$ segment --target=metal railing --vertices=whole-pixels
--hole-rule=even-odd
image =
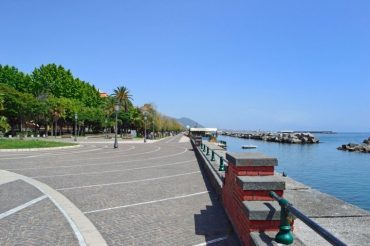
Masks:
[[[219,142],[220,146],[221,146],[226,149],[227,149],[227,142],[226,141],[220,140]]]
[[[294,239],[291,230],[291,224],[294,219],[293,215],[294,216],[299,219],[322,237],[328,242],[333,245],[338,246],[345,246],[347,245],[337,238],[325,229],[309,218],[297,209],[287,200],[279,196],[274,192],[270,190],[270,196],[277,201],[281,207],[280,224],[279,231],[275,238],[275,242],[287,245],[292,244]]]
[[[294,219],[297,218],[299,219],[318,234],[328,242],[333,245],[338,246],[346,246],[346,244],[325,229],[309,218],[297,209],[287,200],[277,195],[274,191],[270,191],[270,195],[273,199],[277,201],[281,207],[280,222],[279,231],[275,237],[275,242],[287,245],[292,244],[294,239],[291,230],[291,225]],[[211,155],[210,161],[216,161],[216,155],[219,159],[219,163],[220,163],[218,171],[227,171],[228,161],[222,156],[218,154],[207,146],[201,142],[200,149],[203,154],[208,160],[209,158],[207,156]]]
[[[210,161],[215,161],[215,156],[218,156],[219,158],[219,166],[218,171],[227,171],[228,161],[222,156],[218,154],[213,150],[212,150],[207,146],[205,144],[201,143],[200,147],[203,153],[205,153],[206,156],[209,156],[211,153],[211,157]]]

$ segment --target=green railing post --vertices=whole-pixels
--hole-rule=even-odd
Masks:
[[[212,150],[211,155],[211,161],[215,161],[215,154],[214,150]]]
[[[208,146],[207,149],[206,155],[208,156],[209,154],[209,150],[210,150]]]
[[[289,213],[287,206],[290,203],[285,199],[283,198],[278,201],[281,207],[280,223],[279,230],[278,234],[275,237],[275,241],[282,244],[287,245],[292,244],[294,240],[293,236],[291,232],[291,228],[290,223],[288,219]],[[271,191],[269,196],[276,197],[277,195],[275,192]]]
[[[219,171],[225,171],[225,167],[223,157],[220,156],[220,162]]]

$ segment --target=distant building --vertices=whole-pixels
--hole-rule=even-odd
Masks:
[[[290,130],[282,130],[277,133],[294,133],[294,131]]]
[[[105,98],[109,96],[108,94],[99,90],[99,93],[101,98]]]
[[[217,128],[190,128],[189,131],[190,129],[190,134],[195,135],[203,135],[201,136],[208,135],[212,135],[217,134]]]

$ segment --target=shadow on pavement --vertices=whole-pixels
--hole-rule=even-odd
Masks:
[[[205,241],[210,243],[205,245],[233,245],[237,246],[241,244],[240,243],[232,228],[231,224],[228,219],[220,200],[219,196],[214,189],[209,181],[209,180],[205,171],[201,165],[201,162],[197,155],[198,164],[200,168],[206,187],[209,192],[209,197],[211,201],[211,205],[206,205],[206,207],[201,210],[199,214],[194,214],[195,230],[196,235],[202,235],[205,237]],[[223,238],[226,237],[228,238],[215,242],[219,239]]]

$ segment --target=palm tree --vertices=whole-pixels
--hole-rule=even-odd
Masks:
[[[132,96],[129,91],[125,86],[120,86],[122,87],[117,87],[114,91],[113,95],[115,98],[117,103],[124,108],[125,113],[127,113],[129,109],[129,107],[132,107],[132,103],[133,99]],[[125,122],[125,128],[127,128],[127,126],[128,122]]]
[[[130,91],[124,86],[120,86],[122,87],[117,87],[114,91],[113,96],[116,98],[117,102],[118,103],[123,107],[125,112],[128,112],[128,108],[133,105],[132,104],[133,99],[131,93],[130,95]]]

